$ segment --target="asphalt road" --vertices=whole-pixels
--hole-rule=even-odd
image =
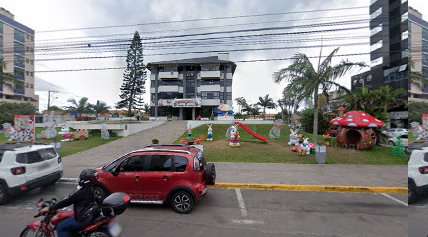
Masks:
[[[408,237],[424,237],[428,236],[428,195],[424,195],[417,203],[410,205],[409,204],[408,226],[409,233]]]
[[[402,237],[408,235],[408,209],[403,201],[408,197],[375,194],[331,193],[293,192],[270,191],[234,190],[210,190],[205,199],[200,202],[195,210],[190,215],[180,215],[173,212],[170,208],[163,206],[151,206],[133,205],[118,219],[124,230],[123,236],[148,236],[152,237],[169,236],[183,237],[196,236],[213,237],[244,236],[255,237],[274,236],[307,237],[363,236],[367,237],[392,236]],[[37,190],[15,199],[10,203],[0,207],[0,236],[10,237],[18,236],[20,231],[31,221],[35,211],[35,204],[40,198],[63,197],[72,192],[75,186],[70,184],[58,184],[52,187],[41,190]]]

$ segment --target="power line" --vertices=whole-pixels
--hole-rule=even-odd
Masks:
[[[255,17],[268,16],[272,16],[292,14],[297,14],[318,12],[339,11],[348,10],[363,9],[367,9],[369,6],[357,6],[355,7],[336,8],[322,9],[318,9],[299,11],[295,11],[272,13],[255,14],[247,15],[226,16],[222,17],[198,18],[181,20],[163,21],[142,23],[132,24],[117,25],[99,26],[87,27],[75,28],[61,29],[45,30],[37,31],[37,33],[41,33],[62,32],[66,31],[87,30],[99,29],[112,28],[118,28],[139,26],[148,25],[155,25],[164,24],[179,23],[199,21],[221,20],[226,19],[233,19]]]
[[[322,19],[335,19],[339,18],[340,19],[353,17],[360,16],[366,16],[369,14],[354,14],[352,15],[342,15],[326,17],[308,18],[298,19],[294,19],[279,21],[270,21],[258,22],[242,23],[236,24],[218,25],[198,27],[194,27],[177,29],[176,28],[172,29],[165,29],[153,31],[139,31],[140,34],[147,34],[167,32],[176,31],[182,31],[197,30],[217,28],[230,27],[240,26],[247,25],[258,25],[262,24],[281,23],[290,22],[303,21],[316,20],[318,21]],[[57,38],[37,39],[36,42],[44,42],[61,40],[70,39],[85,39],[102,38],[106,38],[118,36],[127,36],[131,35],[135,32],[122,33],[110,34],[96,35],[92,35],[76,37],[65,37]],[[75,42],[87,42],[85,41],[72,41]]]

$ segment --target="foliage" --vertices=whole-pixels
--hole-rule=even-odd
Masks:
[[[421,118],[423,113],[428,113],[428,103],[422,102],[409,102],[408,104],[409,122],[417,122],[422,123],[422,118]]]
[[[51,106],[50,106],[48,111],[62,112],[66,112],[65,111],[63,108],[53,105]]]
[[[68,106],[65,106],[66,111],[72,113],[76,113],[80,116],[83,114],[88,113],[86,114],[93,113],[93,108],[89,102],[87,97],[83,97],[78,100],[80,101],[75,101],[77,100],[73,98],[66,100],[72,105]]]
[[[243,113],[244,112],[248,115],[250,115],[255,116],[260,114],[260,106],[259,108],[258,104],[251,104],[249,105],[245,105],[247,106],[242,109]]]
[[[35,114],[37,110],[32,104],[28,103],[0,103],[0,125],[7,122],[8,123],[13,123],[15,115],[30,115]]]
[[[146,71],[146,67],[143,62],[143,48],[140,36],[138,32],[135,33],[128,51],[126,62],[127,64],[126,68],[123,74],[123,83],[120,89],[121,91],[120,97],[121,99],[117,104],[117,109],[126,108],[128,111],[128,117],[132,116],[132,109],[140,109],[144,104],[142,96],[145,92]]]
[[[352,93],[345,96],[344,99],[348,105],[351,110],[359,110],[364,111],[374,116],[379,119],[386,121],[388,120],[388,114],[387,112],[390,108],[398,106],[401,102],[396,99],[401,96],[407,92],[403,89],[393,89],[388,86],[384,86],[377,89],[368,91],[360,89]]]
[[[96,116],[97,120],[98,119],[98,115],[101,113],[103,113],[108,112],[110,108],[105,102],[97,100],[96,104],[89,104],[93,112],[95,112]]]
[[[307,108],[301,112],[301,123],[303,128],[305,132],[312,133],[313,131],[314,111],[313,109],[309,108]],[[319,134],[324,134],[327,129],[329,128],[329,124],[330,118],[326,116],[326,115],[319,111],[318,114],[318,122]]]
[[[344,75],[355,67],[363,67],[367,66],[363,62],[358,63],[354,63],[347,60],[342,60],[338,65],[332,65],[332,60],[338,52],[339,48],[335,48],[322,62],[320,55],[318,68],[316,68],[305,54],[300,53],[296,55],[293,63],[286,68],[282,69],[277,73],[275,74],[274,81],[278,83],[282,81],[287,81],[288,83],[285,90],[290,93],[296,93],[296,97],[299,102],[313,95],[313,99],[315,107],[314,113],[313,130],[314,138],[318,133],[318,113],[319,109],[318,98],[319,88],[323,94],[327,94],[331,89],[335,89],[339,91],[345,91],[349,92],[349,90],[345,87],[336,82],[336,80]]]
[[[267,94],[263,97],[259,97],[259,101],[255,104],[261,106],[263,109],[263,118],[265,118],[266,112],[266,108],[272,109],[276,108],[276,105],[271,97],[269,97],[269,94]]]
[[[248,106],[248,104],[245,98],[243,97],[239,97],[235,99],[236,102],[239,108],[239,112],[242,113],[242,109]]]

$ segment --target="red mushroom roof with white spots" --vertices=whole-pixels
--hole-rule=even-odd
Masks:
[[[384,122],[376,118],[365,112],[359,111],[350,111],[346,113],[341,117],[338,117],[331,120],[330,124],[338,126],[346,127],[365,128],[381,128],[384,126]]]

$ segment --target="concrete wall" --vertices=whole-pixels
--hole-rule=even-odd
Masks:
[[[125,137],[145,130],[159,126],[165,123],[165,120],[159,120],[155,121],[143,121],[136,123],[105,123],[107,129],[112,131],[119,136]],[[76,129],[97,130],[101,130],[103,123],[92,123],[84,121],[72,121],[65,123],[71,128]]]
[[[232,125],[235,121],[238,121],[244,124],[273,124],[273,121],[269,120],[226,120],[191,120],[187,121],[187,126],[193,128],[199,127],[199,126],[207,124],[228,124]]]

